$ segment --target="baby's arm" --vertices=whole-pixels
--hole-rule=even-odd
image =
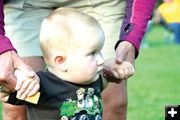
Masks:
[[[106,79],[107,81],[112,82],[118,83],[122,81],[120,80],[124,80],[128,78],[133,75],[135,71],[134,67],[130,62],[126,61],[125,60],[122,64],[118,65],[120,64],[116,64],[116,62],[112,59],[105,61],[104,67],[103,70],[103,75]]]

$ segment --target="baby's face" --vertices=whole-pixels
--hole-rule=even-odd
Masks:
[[[72,47],[72,49],[68,52],[67,61],[66,60],[69,74],[72,79],[72,83],[73,81],[76,83],[83,84],[87,84],[92,82],[98,79],[100,71],[102,70],[103,66],[104,60],[101,53],[101,50],[104,44],[104,35],[101,29],[93,29],[93,28],[91,29],[86,31],[80,32],[77,30],[74,35],[75,35],[74,41]]]

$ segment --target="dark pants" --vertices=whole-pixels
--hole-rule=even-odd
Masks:
[[[180,44],[180,23],[170,23],[172,24],[168,24],[168,28],[172,31],[175,36],[175,43]]]

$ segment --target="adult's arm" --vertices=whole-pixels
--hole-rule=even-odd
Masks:
[[[4,20],[3,5],[3,1],[5,0],[0,0],[0,54],[1,54],[5,52],[10,50],[14,50],[15,52],[15,50],[10,41],[5,35],[4,24]]]
[[[147,25],[149,20],[151,19],[153,10],[156,2],[156,0],[127,0],[125,11],[125,15],[122,26],[120,30],[120,34],[119,41],[118,40],[115,46],[116,54],[115,64],[116,68],[115,66],[114,68],[109,70],[111,72],[107,72],[111,75],[108,76],[114,77],[118,79],[121,79],[121,71],[119,71],[119,67],[123,62],[124,61],[128,61],[132,64],[134,65],[135,59],[138,56],[140,44],[143,36],[146,30]],[[108,63],[105,63],[105,67],[106,65]]]
[[[156,0],[127,0],[127,2],[125,10],[125,15],[122,26],[120,32],[120,36],[119,40],[116,45],[115,48],[117,48],[120,42],[125,41],[130,42],[133,46],[135,49],[135,57],[137,57],[138,56],[140,44],[144,34],[146,30],[147,25],[149,20],[151,19],[153,10],[156,2]]]
[[[35,72],[33,72],[33,70],[23,62],[23,60],[19,57],[11,43],[9,39],[5,36],[4,23],[3,3],[5,1],[1,0],[0,1],[0,64],[1,68],[0,73],[0,85],[3,85],[4,87],[1,86],[1,88],[7,88],[9,90],[14,90],[15,88],[16,83],[16,79],[14,75],[14,71],[17,69],[23,71],[27,76],[27,77],[31,78],[35,77]]]

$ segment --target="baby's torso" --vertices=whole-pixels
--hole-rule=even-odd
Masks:
[[[102,112],[102,102],[101,98],[102,84],[101,79],[99,79],[95,82],[91,84],[86,86],[78,85],[63,81],[64,80],[58,79],[54,76],[50,76],[49,72],[47,76],[42,73],[37,75],[40,75],[41,83],[41,88],[40,90],[41,94],[38,105],[29,105],[28,108],[28,116],[30,120],[38,120],[44,118],[44,120],[50,120],[54,119],[63,120],[78,120],[83,118],[87,118],[90,120],[101,120]]]

